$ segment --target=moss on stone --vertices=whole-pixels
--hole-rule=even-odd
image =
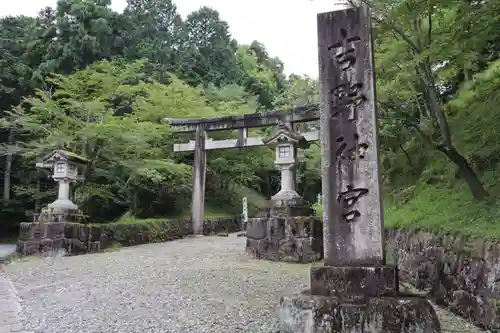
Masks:
[[[312,216],[297,216],[299,217],[294,217],[294,221],[297,223],[309,223],[319,220],[316,217]]]

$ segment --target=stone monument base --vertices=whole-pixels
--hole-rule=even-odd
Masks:
[[[311,289],[298,294],[281,297],[278,309],[278,315],[280,328],[279,333],[437,333],[441,332],[439,320],[432,306],[426,298],[399,294],[398,289],[397,268],[388,266],[368,267],[340,267],[324,266],[311,268]]]
[[[263,217],[253,218],[248,219],[246,226],[246,253],[257,259],[263,259],[277,261],[303,263],[309,263],[321,260],[323,256],[323,247],[322,224],[320,220],[311,215],[311,210],[301,202],[280,200],[271,202],[271,206]]]
[[[281,297],[278,316],[280,323],[279,333],[437,333],[441,332],[439,320],[432,306],[426,299],[418,297],[378,297],[355,301],[347,301],[334,297],[311,295],[309,291],[305,291],[301,294]]]

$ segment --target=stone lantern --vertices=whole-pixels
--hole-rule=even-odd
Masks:
[[[264,144],[275,150],[275,164],[281,172],[281,190],[271,197],[271,201],[265,211],[265,215],[257,218],[249,218],[246,230],[246,252],[256,258],[269,260],[307,263],[320,260],[323,252],[322,241],[322,224],[313,214],[309,203],[305,201],[296,191],[296,178],[297,155],[298,149],[305,149],[309,147],[307,140],[301,135],[293,130],[291,126],[280,124],[277,130],[271,135],[261,140]]]
[[[282,200],[284,201],[301,199],[301,197],[296,191],[296,168],[298,156],[297,155],[298,149],[307,149],[310,145],[303,136],[293,131],[290,127],[281,123],[277,130],[271,135],[263,139],[263,143],[269,147],[275,149],[275,164],[281,172],[281,190],[271,198],[274,201]]]
[[[58,211],[71,211],[79,209],[70,199],[70,184],[83,179],[82,174],[82,169],[88,162],[88,160],[78,155],[68,151],[58,149],[45,156],[42,161],[36,164],[37,167],[49,168],[53,170],[52,178],[59,183],[58,198],[52,203],[48,205],[48,208]]]

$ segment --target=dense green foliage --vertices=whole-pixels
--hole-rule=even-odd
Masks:
[[[55,148],[64,148],[87,157],[91,162],[81,183],[74,187],[73,199],[94,221],[107,221],[127,217],[148,218],[185,215],[190,205],[192,154],[173,154],[173,143],[190,139],[173,134],[168,126],[159,122],[162,117],[206,117],[248,113],[318,102],[318,82],[312,78],[295,75],[285,76],[282,61],[271,57],[260,42],[241,45],[231,37],[228,26],[214,9],[202,8],[182,19],[171,0],[129,0],[123,14],[110,10],[110,0],[59,0],[56,8],[44,8],[37,17],[5,17],[0,19],[0,160],[3,188],[1,220],[17,222],[53,199],[56,187],[46,171],[34,168],[36,158]],[[468,234],[477,235],[496,219],[495,204],[500,188],[496,184],[495,170],[500,159],[496,109],[500,98],[500,0],[483,2],[443,1],[401,1],[381,0],[373,3],[374,35],[383,176],[389,225],[420,226],[440,230],[466,229]],[[209,151],[206,202],[213,214],[238,213],[242,196],[248,196],[253,209],[279,189],[279,175],[274,168],[272,151],[264,147],[232,151]],[[299,193],[312,202],[321,190],[319,146],[313,145],[303,153],[298,175]],[[230,138],[235,133],[212,134],[213,139]],[[262,129],[249,134],[263,135],[271,129]]]

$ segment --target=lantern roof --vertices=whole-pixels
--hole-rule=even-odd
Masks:
[[[41,162],[37,163],[37,166],[42,167],[52,167],[56,162],[61,161],[75,163],[73,164],[85,165],[89,163],[88,159],[69,151],[61,149],[57,149],[44,156],[41,160]]]
[[[268,136],[262,140],[264,144],[268,146],[273,147],[286,142],[291,143],[298,148],[306,149],[309,147],[309,143],[304,136],[299,133],[292,131],[284,126],[280,126],[274,133]]]

